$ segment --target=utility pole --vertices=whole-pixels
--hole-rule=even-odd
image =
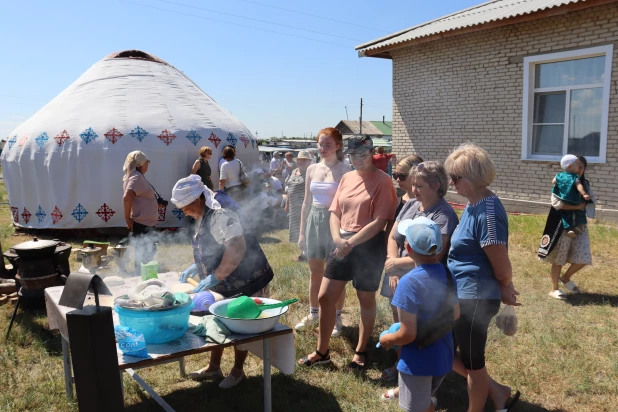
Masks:
[[[347,106],[345,106],[346,114],[346,119],[349,120],[348,111],[347,110]]]
[[[359,134],[363,135],[362,134],[362,116],[363,104],[363,100],[361,97],[360,102],[360,127]]]

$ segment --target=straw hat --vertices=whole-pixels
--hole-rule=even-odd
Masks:
[[[306,159],[311,160],[312,158],[308,151],[303,150],[301,151],[300,151],[297,157],[297,159]]]

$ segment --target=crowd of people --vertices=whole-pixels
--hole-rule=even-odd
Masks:
[[[386,401],[397,400],[405,411],[434,411],[436,392],[446,374],[452,370],[467,379],[468,411],[482,411],[489,396],[497,412],[509,411],[521,395],[491,378],[485,366],[488,327],[503,305],[519,306],[508,249],[509,231],[507,213],[498,196],[489,189],[497,171],[493,159],[483,148],[467,142],[450,153],[443,163],[413,155],[398,159],[375,148],[370,137],[356,135],[345,142],[336,128],[324,128],[317,135],[318,163],[307,151],[300,151],[295,160],[292,153],[275,154],[268,166],[247,172],[232,146],[223,148],[218,191],[214,193],[209,162],[213,150],[202,147],[188,177],[180,180],[173,189],[171,201],[197,222],[193,244],[195,263],[181,274],[181,281],[197,274],[201,280],[196,290],[211,289],[225,295],[267,296],[273,273],[256,237],[266,221],[272,223],[282,214],[288,215],[289,241],[298,244],[300,254],[293,260],[309,263],[309,311],[294,328],[299,332],[319,328],[315,350],[297,361],[302,368],[331,364],[330,341],[343,333],[342,314],[347,283],[351,281],[358,299],[360,316],[358,340],[347,368],[360,372],[369,366],[367,347],[376,322],[376,292],[388,299],[393,311],[393,325],[380,334],[380,347],[397,351],[397,363],[382,372],[382,380],[399,384],[379,396]],[[585,216],[593,214],[594,195],[585,174],[586,158],[566,155],[561,164],[565,171],[555,176],[551,210],[538,255],[551,264],[552,298],[565,299],[558,282],[572,293],[580,292],[570,277],[592,261]],[[143,152],[131,152],[125,162],[124,193],[125,215],[128,229],[136,236],[150,232],[156,224],[157,192],[144,177],[150,162]],[[236,350],[234,368],[219,386],[231,388],[244,379],[243,366],[247,353]],[[213,352],[209,366],[190,375],[194,379],[221,377],[221,352]],[[445,198],[449,183],[467,202],[460,218]],[[386,173],[389,162],[397,162],[391,177]],[[569,262],[571,267],[561,276],[562,267]],[[259,219],[246,218],[260,211]],[[136,264],[150,256],[136,257]]]

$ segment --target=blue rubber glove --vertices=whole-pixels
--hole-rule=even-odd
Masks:
[[[201,280],[199,284],[195,287],[194,291],[195,293],[212,288],[213,287],[220,283],[220,280],[216,278],[214,274],[209,274],[205,279]]]
[[[184,271],[180,273],[180,279],[179,279],[181,283],[186,283],[188,278],[193,277],[198,271],[196,264],[195,263],[190,266]]]
[[[400,328],[402,324],[398,322],[391,325],[388,329],[384,331],[380,334],[380,338],[385,335],[388,334],[397,332]],[[398,349],[398,345],[396,345],[391,348],[392,350],[396,350]],[[381,346],[379,342],[378,342],[376,346],[376,348],[380,348]]]

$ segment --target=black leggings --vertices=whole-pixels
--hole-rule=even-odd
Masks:
[[[460,357],[464,365],[467,370],[479,370],[485,367],[485,350],[487,338],[488,328],[492,318],[499,312],[501,300],[495,299],[459,299],[460,309],[460,317],[456,322],[453,331],[453,335],[456,347],[459,347]]]

